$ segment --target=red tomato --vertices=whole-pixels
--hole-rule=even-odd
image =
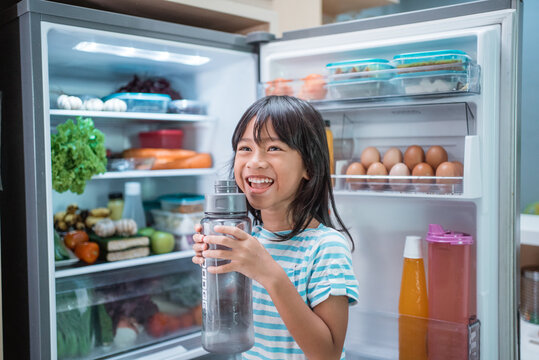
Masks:
[[[149,334],[154,337],[160,337],[166,334],[167,328],[167,315],[161,312],[157,312],[149,319],[146,325],[146,329]]]
[[[76,245],[75,250],[75,255],[81,260],[88,264],[93,264],[97,259],[99,255],[99,247],[97,243],[93,242],[81,242]]]
[[[80,230],[74,230],[76,231],[71,231],[67,233],[64,237],[64,242],[67,247],[72,250],[76,249],[77,244],[84,242],[88,242],[89,240],[88,234],[84,231]]]

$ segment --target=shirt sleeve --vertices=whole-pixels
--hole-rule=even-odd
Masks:
[[[356,304],[358,300],[358,283],[353,270],[350,247],[346,239],[339,233],[323,234],[323,236],[313,254],[312,259],[312,265],[309,280],[307,286],[307,299],[311,308],[313,308],[327,299],[330,295],[335,296],[347,296],[350,304]]]

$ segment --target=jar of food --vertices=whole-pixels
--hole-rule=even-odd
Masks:
[[[123,211],[124,205],[123,194],[121,193],[110,193],[108,197],[109,199],[107,206],[111,212],[110,217],[113,220],[118,220],[122,218]]]

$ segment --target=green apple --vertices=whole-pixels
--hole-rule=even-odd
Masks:
[[[150,236],[152,252],[156,254],[170,253],[174,249],[175,241],[173,234],[167,232],[161,231],[156,231]]]
[[[139,234],[143,236],[149,237],[153,236],[152,235],[156,230],[154,228],[150,227],[146,227],[138,231]]]

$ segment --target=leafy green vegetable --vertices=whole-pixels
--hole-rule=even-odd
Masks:
[[[93,176],[105,172],[107,163],[106,156],[106,150],[104,144],[104,134],[95,128],[91,118],[87,118],[77,117],[76,125],[71,118],[64,123],[57,126],[57,133],[51,135],[52,159],[52,174],[53,188],[58,192],[64,192],[68,190],[78,194],[82,194],[84,190],[86,183]]]
[[[55,231],[54,232],[54,248],[55,260],[59,261],[60,260],[68,259],[69,258],[69,254],[59,234]]]

